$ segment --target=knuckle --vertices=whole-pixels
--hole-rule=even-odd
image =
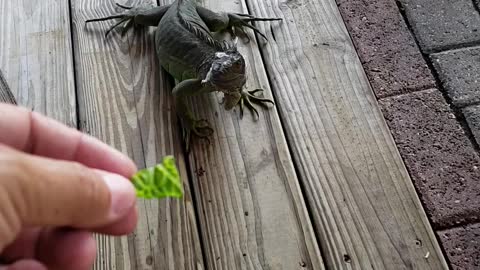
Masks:
[[[76,182],[75,186],[81,188],[81,190],[93,190],[95,185],[95,181],[92,180],[95,178],[93,174],[87,167],[82,164],[76,162],[72,162],[70,166],[70,171],[74,173],[74,178]]]
[[[15,211],[15,207],[10,204],[13,202],[1,198],[0,201],[2,204],[0,211],[0,253],[5,246],[13,242],[16,237],[20,232],[22,225],[21,220],[19,216]],[[1,193],[0,194],[3,198],[5,194]]]
[[[73,163],[72,168],[75,172],[77,184],[76,186],[81,190],[81,194],[82,198],[78,198],[85,203],[85,207],[88,209],[96,208],[100,207],[104,208],[108,205],[109,201],[109,192],[106,192],[107,190],[103,181],[98,173],[82,164],[78,163]]]
[[[9,194],[15,193],[21,190],[21,187],[25,178],[25,172],[28,171],[28,164],[24,162],[24,160],[17,155],[0,151],[0,189]]]
[[[27,220],[27,214],[39,204],[32,199],[35,197],[34,188],[31,187],[32,183],[32,177],[36,175],[31,164],[24,158],[15,155],[11,155],[10,158],[5,158],[1,161],[3,166],[0,169],[1,178],[0,182],[2,182],[0,185],[4,192],[6,192],[10,198],[11,204],[13,208],[21,220]]]
[[[15,155],[8,154],[3,150],[7,149],[4,146],[0,146],[0,227],[0,240],[9,239],[17,234],[21,227],[22,218],[26,211],[26,205],[24,201],[18,198],[22,198],[22,186],[21,182],[24,177],[23,167],[26,165]]]

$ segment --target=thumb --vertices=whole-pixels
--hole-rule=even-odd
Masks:
[[[133,185],[126,179],[121,176],[91,169],[78,163],[61,161],[29,155],[4,146],[0,146],[0,251],[6,237],[13,239],[23,226],[68,226],[78,228],[93,228],[114,223],[127,214],[134,206],[136,200]]]

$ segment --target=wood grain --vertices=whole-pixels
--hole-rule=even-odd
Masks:
[[[17,104],[15,97],[11,91],[7,82],[4,76],[2,71],[0,69],[0,102],[8,103],[13,104]]]
[[[0,10],[2,15],[0,19],[0,66],[19,104],[40,112],[61,122],[73,127],[77,125],[72,49],[68,1],[58,1],[54,0],[36,1],[32,0],[10,1],[0,1]]]
[[[209,120],[215,131],[210,145],[197,139],[188,160],[192,169],[194,191],[198,206],[206,260],[208,269],[286,269],[324,269],[321,255],[308,214],[282,130],[279,117],[275,108],[264,112],[260,107],[260,121],[253,121],[247,110],[244,118],[240,121],[238,110],[226,112],[220,103],[221,95],[212,94],[193,98],[190,103],[196,115]],[[247,88],[251,90],[261,87],[267,90],[266,95],[270,96],[269,85],[258,49],[253,41],[251,44],[240,44],[240,50],[247,60],[249,78]],[[232,0],[210,0],[197,2],[203,6],[219,11],[242,12],[241,2]]]
[[[114,21],[85,25],[84,20],[114,14],[121,10],[114,8],[114,1],[72,0],[73,31],[78,87],[80,125],[82,130],[114,146],[134,159],[140,168],[157,164],[167,154],[175,156],[184,182],[185,196],[181,201],[172,199],[158,200],[142,200],[139,204],[139,221],[136,231],[127,237],[115,238],[98,236],[99,255],[94,269],[205,269],[199,236],[197,229],[194,206],[192,201],[186,168],[175,123],[176,118],[171,108],[170,86],[157,64],[152,38],[148,29],[129,34],[122,39],[116,30],[106,40],[104,34],[106,30]],[[142,1],[130,1],[122,4],[131,5],[139,5]]]
[[[355,50],[349,37],[334,0],[305,1],[297,0],[287,1],[271,0],[259,1],[247,0],[251,12],[257,16],[284,17],[284,22],[280,27],[257,24],[273,41],[261,46],[274,93],[302,182],[326,264],[328,269],[447,269],[446,263],[399,154],[376,101]]]

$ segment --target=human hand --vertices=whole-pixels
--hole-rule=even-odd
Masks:
[[[134,230],[137,222],[136,199],[133,186],[128,180],[137,170],[135,164],[126,156],[93,138],[45,117],[22,108],[0,103],[0,262],[7,263],[0,266],[0,270],[35,270],[58,269],[82,270],[91,268],[95,260],[96,248],[92,233],[94,232],[112,235],[120,235],[129,233]]]

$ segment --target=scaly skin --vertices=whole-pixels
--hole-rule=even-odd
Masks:
[[[131,28],[136,28],[140,26],[157,26],[155,33],[155,44],[157,56],[162,67],[179,82],[172,91],[175,99],[176,109],[181,121],[184,132],[184,138],[188,150],[192,133],[204,139],[214,133],[205,119],[196,119],[185,103],[185,97],[216,91],[224,92],[224,106],[227,111],[239,104],[242,117],[244,105],[258,116],[258,112],[252,104],[255,103],[264,106],[268,103],[274,103],[270,100],[258,97],[254,93],[263,92],[262,88],[247,92],[243,89],[246,82],[244,58],[237,50],[235,45],[223,43],[213,38],[212,32],[218,32],[227,31],[234,35],[238,32],[245,35],[244,26],[267,38],[248,22],[282,20],[277,18],[257,18],[247,14],[217,13],[197,5],[194,0],[177,0],[173,4],[159,7],[150,6],[128,7],[118,4],[117,5],[125,9],[124,13],[103,18],[87,20],[86,22],[100,21],[112,19],[120,20],[106,32],[106,36],[116,27],[123,24],[122,35]]]

